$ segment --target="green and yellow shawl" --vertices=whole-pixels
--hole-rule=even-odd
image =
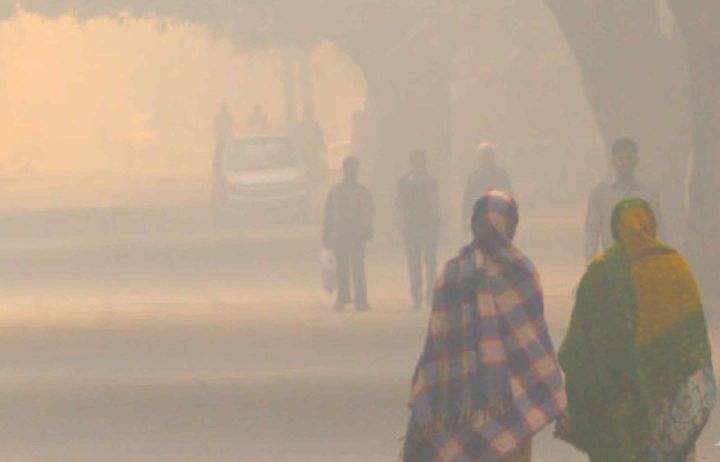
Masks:
[[[649,460],[684,460],[681,455],[689,452],[705,423],[714,399],[714,381],[709,340],[698,288],[687,263],[676,251],[657,240],[655,219],[647,203],[638,199],[629,199],[618,204],[613,215],[613,231],[617,244],[591,263],[579,287],[569,330],[559,353],[560,363],[565,373],[569,407],[569,425],[561,437],[589,455],[594,462],[634,462],[652,451],[662,454]],[[664,420],[664,414],[672,411],[691,377],[701,377],[702,396],[697,397],[691,428],[683,428],[673,442],[659,428]]]

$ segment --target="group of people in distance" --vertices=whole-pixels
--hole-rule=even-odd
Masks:
[[[343,179],[329,191],[326,201],[322,236],[324,248],[335,252],[337,273],[337,288],[336,309],[341,310],[352,301],[358,311],[368,310],[365,268],[365,247],[373,235],[373,203],[370,191],[358,182],[360,163],[355,157],[348,157],[343,164]],[[440,204],[437,180],[429,173],[427,166],[427,152],[418,149],[410,153],[408,171],[399,178],[397,196],[397,224],[404,241],[413,307],[417,309],[432,305],[433,289],[437,273],[437,253],[441,220]],[[483,142],[478,149],[479,168],[468,177],[463,200],[463,225],[468,223],[474,200],[488,190],[513,191],[510,176],[496,164],[494,147]]]
[[[338,281],[336,308],[340,311],[353,300],[359,311],[368,310],[365,265],[365,248],[373,233],[373,203],[370,191],[358,182],[360,163],[355,157],[349,157],[343,163],[343,179],[331,189],[326,200],[323,229],[323,246],[335,253]],[[405,246],[412,304],[417,309],[432,305],[433,289],[437,274],[437,255],[441,214],[437,180],[428,172],[426,152],[418,149],[410,152],[409,169],[399,180],[397,196],[397,221]],[[598,249],[607,250],[615,242],[610,225],[613,206],[625,198],[639,198],[645,200],[654,212],[659,237],[663,237],[662,215],[657,194],[636,178],[636,171],[639,161],[638,146],[632,139],[624,138],[615,142],[612,148],[612,163],[616,175],[615,182],[603,182],[592,191],[588,203],[585,227],[584,253],[588,262],[597,255]],[[477,150],[478,168],[468,175],[462,200],[462,229],[469,228],[475,201],[486,192],[492,190],[501,191],[513,196],[513,185],[510,175],[496,163],[496,151],[489,143],[481,143]]]
[[[689,266],[678,252],[660,240],[660,211],[657,196],[635,179],[639,147],[630,139],[616,141],[612,151],[617,180],[594,189],[588,205],[585,254],[591,260],[577,290],[570,324],[557,356],[547,328],[542,287],[534,264],[512,243],[519,221],[518,208],[507,183],[503,192],[494,187],[469,192],[473,208],[467,219],[474,239],[446,264],[435,282],[427,339],[412,379],[409,421],[402,454],[403,462],[530,462],[533,436],[555,422],[555,435],[588,455],[591,462],[694,462],[696,442],[707,422],[717,394],[709,339],[699,290]],[[351,266],[355,281],[355,303],[360,310],[368,308],[362,262],[365,241],[372,236],[370,191],[357,184],[357,160],[347,159],[344,180],[329,194],[324,236],[326,245],[336,244],[340,282],[338,308],[349,302],[348,271]],[[424,297],[418,267],[421,254],[425,253],[429,288],[437,235],[418,231],[434,229],[438,220],[436,183],[425,171],[425,154],[417,150],[411,156],[411,171],[400,180],[399,199],[401,226],[405,233],[413,299],[419,307]],[[599,243],[604,253],[595,256]],[[471,182],[484,175],[472,175]]]

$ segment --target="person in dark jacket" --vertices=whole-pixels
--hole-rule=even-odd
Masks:
[[[463,199],[462,220],[462,228],[464,229],[468,227],[474,204],[477,199],[483,196],[487,191],[494,190],[500,191],[510,195],[513,195],[513,188],[510,176],[507,172],[496,164],[496,152],[494,147],[487,143],[483,143],[478,146],[478,151],[479,168],[468,176]]]
[[[412,300],[414,309],[421,309],[425,300],[430,305],[436,276],[438,239],[440,218],[437,180],[427,172],[427,153],[422,150],[416,150],[410,153],[410,170],[400,178],[398,192],[398,212],[399,224],[405,243]],[[425,266],[425,283],[423,288],[423,259]]]
[[[362,311],[368,309],[365,267],[365,250],[367,242],[373,238],[373,207],[371,194],[367,188],[358,183],[359,161],[354,157],[347,157],[343,164],[343,179],[330,190],[327,197],[323,227],[323,244],[327,250],[334,250],[336,259],[338,286],[336,309],[341,310],[352,300],[357,310]],[[350,282],[352,276],[353,297],[351,297]]]

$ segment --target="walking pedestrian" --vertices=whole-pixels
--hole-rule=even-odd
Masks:
[[[590,264],[579,287],[569,329],[558,356],[567,380],[568,414],[558,427],[557,435],[589,455],[591,462],[674,462],[693,461],[695,443],[706,423],[714,403],[716,388],[709,340],[699,292],[693,275],[683,257],[656,237],[657,224],[650,204],[644,200],[632,198],[623,201],[614,208],[611,220],[615,244]]]
[[[365,258],[366,244],[373,238],[373,209],[372,198],[369,190],[358,182],[360,164],[356,157],[347,157],[343,164],[343,179],[330,190],[327,197],[323,227],[323,243],[326,249],[335,251],[337,271],[337,289],[336,309],[341,310],[352,301],[358,311],[368,310],[367,291],[365,267]],[[351,295],[351,279],[352,281],[352,298]]]
[[[405,246],[413,307],[420,310],[424,303],[431,304],[432,294],[437,271],[437,253],[440,218],[437,180],[427,172],[427,153],[422,150],[413,150],[410,155],[410,170],[400,178],[398,190],[398,219]],[[425,277],[423,282],[423,262]]]
[[[538,275],[532,263],[511,243],[519,220],[515,200],[503,192],[490,191],[476,202],[472,219],[473,242],[461,250],[460,255],[448,262],[438,279],[425,347],[413,378],[410,404],[411,414],[403,455],[403,462],[529,462],[531,455],[531,440],[538,432],[565,413],[566,403],[562,378],[544,318],[543,297]]]

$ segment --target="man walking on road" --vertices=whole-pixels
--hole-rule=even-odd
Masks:
[[[503,169],[496,164],[496,152],[494,147],[487,143],[481,143],[477,149],[479,165],[478,169],[472,173],[468,177],[464,193],[462,215],[462,226],[465,230],[469,225],[470,219],[475,202],[487,192],[491,190],[501,191],[511,195],[513,194],[512,182],[509,174]]]
[[[371,194],[367,188],[358,183],[359,161],[354,157],[347,157],[343,164],[343,179],[330,190],[327,197],[323,227],[323,243],[326,249],[334,250],[336,259],[338,286],[336,309],[341,310],[352,301],[358,311],[368,310],[365,264],[365,251],[366,243],[373,238],[373,207]],[[352,297],[351,299],[350,281],[352,276]]]
[[[438,239],[440,218],[437,180],[427,172],[427,156],[424,150],[415,150],[410,155],[410,171],[401,177],[399,182],[398,207],[399,224],[405,243],[409,276],[414,309],[421,309],[425,300],[430,306],[436,276]],[[425,284],[423,288],[423,259],[425,264]]]
[[[614,240],[611,229],[611,222],[612,212],[616,205],[625,199],[632,198],[643,199],[649,204],[657,220],[659,237],[663,237],[662,215],[657,193],[649,188],[636,178],[636,170],[639,163],[639,150],[636,142],[628,138],[621,138],[614,143],[612,149],[612,163],[616,174],[614,182],[604,182],[597,186],[591,193],[588,204],[585,227],[585,238],[584,253],[587,260],[592,260],[598,253],[598,245],[602,253],[614,244]]]

